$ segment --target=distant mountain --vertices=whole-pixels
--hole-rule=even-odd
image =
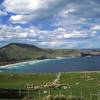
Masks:
[[[50,59],[60,57],[74,57],[89,56],[100,55],[100,51],[92,50],[86,50],[84,51],[76,49],[46,49],[40,48],[36,46],[27,44],[16,43],[12,43],[10,44],[9,44],[1,48],[0,49],[0,65],[4,65],[6,64],[20,62],[28,60],[45,59]]]

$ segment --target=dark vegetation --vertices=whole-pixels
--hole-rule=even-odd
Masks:
[[[25,90],[18,91],[20,90],[17,89],[0,89],[0,99],[13,99],[18,98],[16,99],[21,99],[25,97],[25,93],[24,95]]]

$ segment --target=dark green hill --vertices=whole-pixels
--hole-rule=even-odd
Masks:
[[[42,49],[35,46],[26,44],[13,43],[8,45],[7,45],[4,47],[0,48],[0,61],[8,61],[6,62],[11,61],[18,61],[25,60],[36,59],[40,57],[45,53],[48,52],[44,49]]]

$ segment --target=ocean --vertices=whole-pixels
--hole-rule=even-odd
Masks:
[[[1,74],[2,72],[11,73],[51,73],[66,72],[74,72],[89,71],[100,71],[100,56],[95,56],[93,57],[79,57],[73,58],[69,57],[60,59],[49,59],[45,60],[31,61],[23,63],[9,65],[5,66],[1,66],[0,69]]]

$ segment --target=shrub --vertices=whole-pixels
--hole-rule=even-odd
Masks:
[[[53,96],[51,95],[49,95],[47,96],[42,100],[54,100]]]
[[[54,97],[54,100],[67,100],[67,98],[63,95],[58,95]]]
[[[83,98],[77,97],[73,97],[71,96],[67,97],[63,95],[57,95],[53,97],[52,95],[50,95],[46,96],[43,100],[85,100]]]
[[[68,97],[67,100],[85,100],[83,98],[77,97]]]

